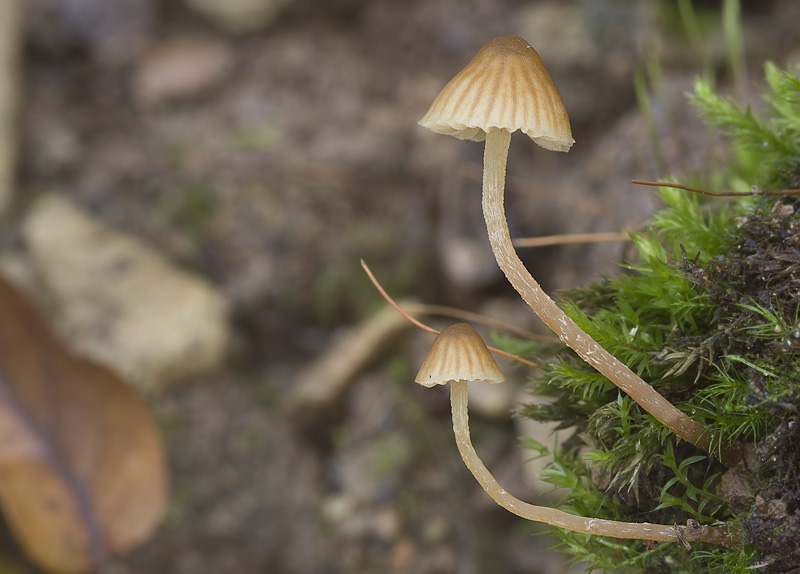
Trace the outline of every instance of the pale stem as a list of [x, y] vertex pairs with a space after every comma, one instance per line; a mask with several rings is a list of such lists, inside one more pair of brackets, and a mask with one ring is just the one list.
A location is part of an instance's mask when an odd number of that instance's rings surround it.
[[[499, 266], [511, 284], [539, 317], [559, 338], [582, 358], [635, 400], [640, 406], [679, 436], [707, 452], [711, 451], [711, 432], [678, 409], [624, 364], [603, 348], [564, 313], [561, 309], [544, 291], [524, 266], [513, 247], [504, 212], [504, 190], [507, 155], [512, 133], [504, 129], [491, 129], [487, 132], [484, 160], [483, 195], [483, 211], [491, 246]], [[718, 456], [723, 463], [730, 466], [738, 460], [738, 451], [718, 444]]]
[[631, 523], [577, 516], [557, 509], [529, 504], [518, 499], [502, 488], [478, 456], [471, 442], [468, 421], [468, 383], [464, 381], [451, 381], [451, 403], [454, 432], [459, 451], [465, 464], [487, 493], [501, 506], [510, 512], [525, 519], [540, 522], [578, 532], [617, 538], [650, 540], [669, 542], [701, 541], [729, 546], [740, 543], [738, 535], [723, 527], [698, 526], [694, 529], [686, 526], [652, 524], [648, 523]]

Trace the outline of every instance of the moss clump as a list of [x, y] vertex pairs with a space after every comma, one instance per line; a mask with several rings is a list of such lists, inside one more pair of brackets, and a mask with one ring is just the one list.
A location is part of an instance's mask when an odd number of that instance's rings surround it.
[[[787, 572], [800, 565], [800, 360], [800, 202], [792, 195], [741, 197], [719, 206], [682, 191], [666, 189], [661, 193], [667, 207], [656, 215], [647, 233], [633, 237], [640, 256], [624, 266], [627, 272], [566, 293], [565, 311], [588, 333], [688, 415], [711, 428], [716, 436], [748, 445], [747, 463], [731, 470], [669, 432], [612, 384], [564, 347], [498, 341], [547, 365], [533, 384], [535, 393], [551, 398], [549, 404], [524, 406], [518, 414], [542, 421], [557, 421], [566, 439], [553, 451], [530, 440], [525, 444], [553, 458], [544, 480], [569, 490], [560, 507], [583, 515], [629, 521], [685, 524], [688, 518], [704, 523], [737, 522], [745, 529], [747, 545], [730, 549], [695, 544], [691, 551], [680, 545], [611, 540], [558, 530], [564, 550], [593, 569], [653, 572], [746, 572], [748, 566], [762, 565], [762, 572]], [[710, 124], [719, 126], [731, 141], [731, 166], [713, 176], [736, 191], [764, 183], [775, 189], [797, 185], [800, 172], [800, 78], [769, 63], [764, 97], [770, 109], [764, 119], [719, 96], [705, 82], [697, 82], [692, 99]]]

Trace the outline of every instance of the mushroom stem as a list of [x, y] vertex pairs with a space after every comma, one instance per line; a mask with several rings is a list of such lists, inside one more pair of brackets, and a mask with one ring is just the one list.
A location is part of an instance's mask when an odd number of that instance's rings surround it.
[[640, 406], [680, 437], [709, 453], [713, 446], [720, 461], [730, 467], [740, 459], [739, 449], [712, 440], [712, 434], [706, 427], [692, 419], [673, 405], [633, 371], [602, 347], [563, 312], [561, 308], [549, 297], [527, 270], [519, 258], [512, 244], [504, 212], [504, 192], [506, 165], [511, 133], [506, 129], [491, 128], [487, 131], [485, 148], [482, 204], [490, 243], [498, 264], [511, 284], [539, 317], [559, 338], [582, 358], [634, 399]]
[[502, 488], [478, 456], [471, 442], [468, 421], [468, 381], [451, 381], [451, 402], [453, 425], [456, 442], [464, 463], [491, 498], [508, 511], [523, 518], [582, 533], [620, 538], [675, 542], [699, 541], [728, 546], [741, 544], [741, 535], [736, 531], [731, 531], [726, 527], [713, 527], [696, 524], [694, 527], [673, 525], [672, 526], [646, 523], [631, 523], [577, 516], [557, 509], [529, 504], [518, 499]]

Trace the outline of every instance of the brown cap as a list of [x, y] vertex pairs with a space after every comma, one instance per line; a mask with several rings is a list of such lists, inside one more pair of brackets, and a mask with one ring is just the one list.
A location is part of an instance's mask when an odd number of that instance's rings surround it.
[[502, 128], [512, 132], [520, 129], [545, 149], [567, 152], [574, 143], [567, 113], [561, 97], [539, 54], [528, 42], [518, 37], [506, 36], [494, 40], [485, 45], [465, 68], [454, 77], [441, 91], [419, 124], [432, 131], [453, 136], [463, 140], [483, 141], [489, 128]]
[[501, 383], [505, 379], [481, 337], [473, 327], [465, 323], [456, 323], [441, 331], [434, 341], [414, 381], [424, 386], [431, 387], [437, 384], [445, 384], [454, 380], [474, 381], [479, 380], [491, 383]]

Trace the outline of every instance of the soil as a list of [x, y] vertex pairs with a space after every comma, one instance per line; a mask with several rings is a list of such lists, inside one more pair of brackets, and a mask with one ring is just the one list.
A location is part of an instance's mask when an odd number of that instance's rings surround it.
[[[115, 1], [119, 11], [103, 10], [104, 0], [34, 0], [27, 8], [18, 198], [3, 241], [18, 244], [16, 228], [30, 201], [45, 190], [65, 194], [103, 221], [147, 240], [173, 261], [208, 278], [229, 301], [236, 336], [229, 360], [215, 371], [148, 398], [166, 440], [172, 475], [172, 504], [163, 525], [145, 544], [112, 563], [109, 572], [433, 573], [564, 572], [569, 567], [559, 554], [542, 551], [553, 542], [494, 506], [463, 468], [452, 439], [446, 394], [410, 384], [430, 337], [418, 331], [406, 336], [353, 379], [321, 431], [299, 433], [283, 404], [295, 381], [339, 336], [383, 305], [358, 265], [363, 257], [391, 293], [470, 310], [502, 309], [507, 319], [529, 329], [539, 329], [494, 267], [484, 238], [478, 197], [482, 147], [431, 134], [415, 125], [439, 89], [488, 39], [509, 33], [526, 37], [539, 49], [565, 99], [577, 144], [568, 155], [547, 153], [517, 134], [509, 158], [508, 209], [513, 236], [617, 230], [639, 226], [658, 205], [651, 192], [628, 185], [630, 179], [651, 179], [698, 170], [714, 154], [694, 112], [682, 100], [700, 66], [677, 25], [650, 2], [525, 2], [521, 0], [292, 1], [259, 31], [233, 36], [178, 1]], [[548, 291], [584, 283], [598, 272], [612, 272], [624, 244], [551, 247], [525, 252], [524, 259]], [[800, 49], [793, 1], [745, 3], [748, 67], [756, 79], [765, 56], [782, 61]], [[525, 481], [517, 428], [510, 418], [474, 415], [475, 445], [503, 484], [524, 499], [536, 496]], [[637, 105], [633, 81], [650, 57], [662, 62], [666, 87], [653, 93], [649, 129]], [[707, 60], [725, 81], [725, 60], [719, 37], [709, 34]], [[528, 374], [504, 363], [510, 383], [521, 390]], [[193, 70], [173, 85], [176, 73], [160, 74], [160, 68]], [[718, 3], [704, 2], [698, 8], [712, 20]], [[778, 510], [765, 501], [765, 511], [773, 518]]]

